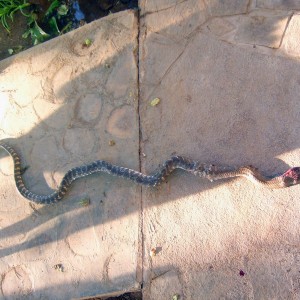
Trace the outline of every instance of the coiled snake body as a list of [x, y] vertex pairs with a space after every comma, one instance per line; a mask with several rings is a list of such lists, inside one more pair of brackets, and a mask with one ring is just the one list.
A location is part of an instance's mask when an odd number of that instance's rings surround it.
[[173, 156], [165, 162], [159, 170], [151, 175], [146, 175], [131, 169], [118, 166], [103, 160], [98, 160], [88, 164], [70, 169], [64, 176], [57, 190], [48, 195], [39, 195], [32, 192], [26, 188], [22, 176], [22, 170], [21, 159], [15, 150], [11, 146], [0, 140], [0, 146], [10, 154], [13, 159], [14, 165], [14, 175], [16, 186], [21, 195], [31, 201], [41, 204], [50, 204], [55, 203], [63, 199], [73, 182], [78, 179], [93, 174], [102, 172], [128, 179], [142, 185], [152, 186], [156, 186], [163, 182], [170, 173], [176, 169], [182, 169], [202, 178], [205, 178], [211, 181], [241, 176], [246, 178], [257, 184], [263, 185], [269, 188], [283, 188], [298, 184], [300, 183], [300, 167], [291, 168], [281, 175], [271, 178], [267, 178], [260, 174], [257, 169], [251, 166], [247, 166], [236, 169], [229, 167], [220, 167], [210, 164], [205, 164], [179, 156]]

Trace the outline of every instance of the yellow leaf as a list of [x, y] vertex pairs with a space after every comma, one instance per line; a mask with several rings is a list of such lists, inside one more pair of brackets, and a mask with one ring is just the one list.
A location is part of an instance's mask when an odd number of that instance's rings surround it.
[[155, 106], [159, 104], [160, 103], [160, 99], [158, 98], [154, 98], [150, 103], [151, 106]]

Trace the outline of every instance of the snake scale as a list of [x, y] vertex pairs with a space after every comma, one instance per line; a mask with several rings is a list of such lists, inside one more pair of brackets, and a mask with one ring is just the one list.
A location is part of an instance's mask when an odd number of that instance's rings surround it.
[[14, 165], [14, 175], [16, 186], [20, 194], [29, 200], [39, 204], [53, 204], [63, 199], [69, 190], [72, 183], [76, 180], [95, 173], [106, 173], [128, 179], [139, 184], [155, 187], [164, 181], [170, 173], [177, 169], [182, 169], [202, 178], [205, 178], [211, 181], [241, 176], [245, 177], [253, 182], [267, 187], [272, 189], [289, 187], [300, 183], [300, 167], [295, 167], [290, 169], [281, 175], [271, 178], [264, 177], [257, 169], [251, 166], [240, 167], [236, 169], [231, 167], [219, 167], [212, 164], [207, 164], [185, 158], [181, 156], [173, 156], [164, 162], [162, 166], [154, 173], [149, 176], [131, 169], [115, 165], [103, 160], [98, 160], [88, 164], [70, 169], [64, 176], [57, 190], [48, 195], [39, 195], [32, 192], [26, 187], [22, 177], [22, 167], [20, 157], [13, 147], [0, 140], [0, 147], [10, 154], [13, 159]]

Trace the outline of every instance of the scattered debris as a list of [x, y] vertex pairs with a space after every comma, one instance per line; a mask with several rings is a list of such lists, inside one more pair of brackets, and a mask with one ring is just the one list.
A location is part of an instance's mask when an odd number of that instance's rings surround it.
[[152, 248], [150, 251], [150, 257], [152, 257], [156, 256], [157, 253], [156, 248]]
[[61, 263], [59, 264], [54, 265], [54, 269], [60, 271], [60, 272], [64, 272], [64, 268], [62, 264]]
[[79, 202], [80, 205], [86, 207], [84, 206], [89, 206], [90, 204], [90, 198], [86, 197], [87, 198], [84, 198], [81, 200]]
[[41, 214], [36, 208], [34, 204], [30, 202], [29, 205], [36, 215], [41, 215]]
[[150, 103], [150, 105], [154, 107], [155, 106], [156, 106], [160, 103], [160, 99], [158, 98], [154, 98]]
[[165, 275], [166, 274], [172, 270], [169, 270], [171, 269], [167, 270], [152, 277], [151, 281], [153, 281], [158, 278]]
[[113, 140], [110, 140], [109, 142], [109, 146], [113, 146], [117, 143]]
[[86, 38], [83, 44], [83, 47], [90, 47], [91, 46], [93, 41], [91, 39], [87, 38], [87, 40]]

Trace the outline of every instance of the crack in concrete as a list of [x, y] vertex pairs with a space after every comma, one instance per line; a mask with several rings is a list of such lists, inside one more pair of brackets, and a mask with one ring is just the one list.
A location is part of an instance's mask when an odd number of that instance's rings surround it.
[[281, 48], [282, 43], [285, 36], [287, 30], [289, 26], [291, 20], [295, 13], [293, 11], [290, 16], [289, 16], [285, 27], [282, 35], [280, 41], [278, 48]]
[[[200, 26], [196, 27], [192, 32], [185, 37], [182, 38], [186, 40], [186, 41], [181, 52], [178, 55], [170, 64], [166, 71], [164, 73], [160, 78], [158, 82], [153, 89], [150, 94], [152, 94], [159, 85], [161, 85], [161, 84], [164, 79], [171, 71], [183, 54], [188, 46], [193, 40], [197, 33], [199, 33]], [[161, 32], [156, 34], [160, 34], [161, 36]]]
[[173, 270], [170, 269], [168, 270], [167, 270], [152, 277], [151, 280], [152, 281], [156, 280], [158, 278], [163, 276]]
[[[291, 20], [295, 13], [296, 12], [292, 12], [292, 14], [288, 16], [288, 19], [284, 30], [282, 35], [280, 39], [280, 42], [278, 47], [273, 47], [265, 45], [258, 43], [254, 43], [256, 44], [251, 43], [243, 42], [245, 43], [237, 42], [238, 41], [233, 42], [229, 40], [218, 37], [212, 32], [210, 32], [210, 34], [218, 39], [228, 43], [232, 45], [236, 45], [259, 46], [268, 49], [275, 50], [280, 48], [282, 44], [285, 34]], [[255, 10], [251, 10], [245, 13], [235, 14], [220, 16], [212, 16], [208, 18], [205, 22], [200, 25], [200, 30], [202, 34], [208, 35], [203, 30], [205, 26], [211, 22], [212, 20], [219, 19], [224, 19], [232, 17], [241, 16], [248, 16]], [[235, 27], [232, 31], [236, 30], [237, 29], [236, 25]], [[274, 11], [272, 10], [270, 9], [270, 11]], [[266, 10], [268, 9], [263, 9]]]
[[[246, 12], [248, 12], [252, 9], [250, 9], [252, 2], [252, 0], [249, 0], [246, 7]], [[255, 5], [254, 5], [256, 8], [256, 0], [253, 1], [255, 1]]]
[[[137, 17], [137, 39], [136, 37], [137, 45], [136, 59], [137, 65], [137, 93], [138, 105], [137, 109], [138, 115], [138, 130], [139, 132], [138, 147], [139, 171], [141, 172], [142, 164], [142, 143], [141, 118], [141, 103], [140, 70], [140, 56], [141, 50], [140, 52], [141, 28], [142, 24], [141, 23], [140, 11], [138, 10], [136, 15]], [[136, 190], [139, 190], [140, 205], [140, 209], [138, 227], [138, 255], [137, 262], [136, 279], [141, 287], [143, 283], [144, 263], [144, 235], [143, 228], [144, 224], [143, 213], [144, 208], [143, 205], [143, 191], [141, 186]]]
[[228, 17], [234, 16], [245, 15], [249, 14], [252, 10], [249, 10], [249, 9], [251, 6], [251, 0], [249, 0], [249, 1], [246, 6], [246, 10], [245, 12], [241, 12], [234, 14], [217, 15], [215, 15], [211, 14], [210, 7], [205, 0], [204, 1], [204, 5], [205, 3], [206, 10], [208, 13], [209, 19], [212, 18], [217, 18], [215, 17], [219, 18]]
[[103, 274], [102, 272], [103, 280], [107, 282], [111, 281], [110, 280], [109, 275], [109, 265], [111, 260], [113, 256], [113, 254], [111, 254], [105, 261], [103, 267]]

